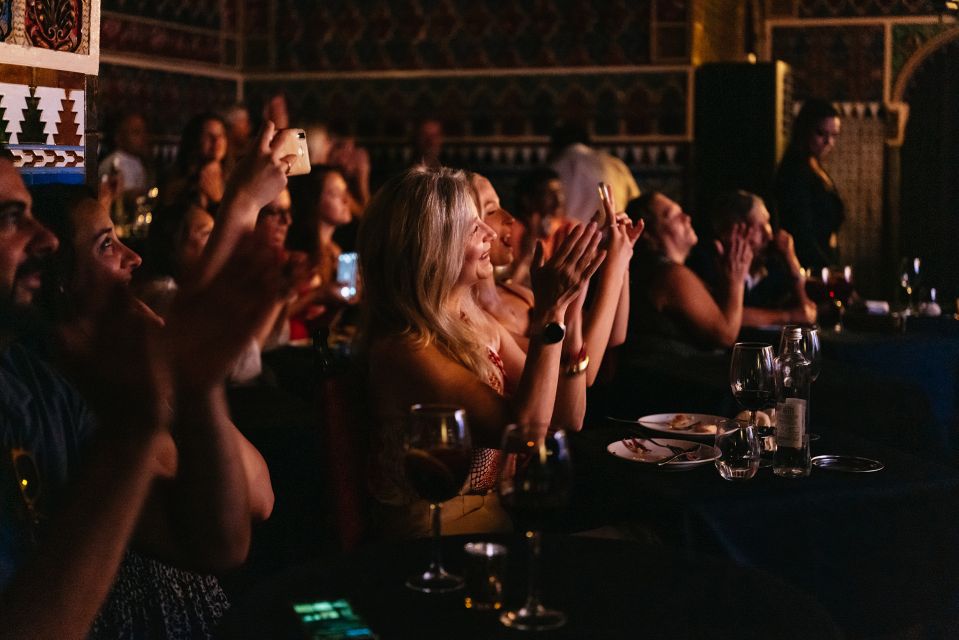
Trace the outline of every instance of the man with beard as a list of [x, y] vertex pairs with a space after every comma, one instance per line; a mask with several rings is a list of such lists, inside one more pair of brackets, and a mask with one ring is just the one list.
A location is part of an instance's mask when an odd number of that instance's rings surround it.
[[687, 265], [700, 276], [710, 289], [715, 289], [718, 280], [720, 256], [729, 245], [731, 234], [739, 227], [755, 256], [746, 277], [742, 325], [747, 326], [796, 323], [814, 323], [816, 319], [816, 306], [805, 294], [805, 278], [794, 248], [793, 237], [784, 230], [773, 232], [770, 222], [770, 215], [761, 198], [746, 191], [732, 191], [720, 195], [711, 209], [709, 221], [715, 241], [698, 243], [687, 261]]
[[[115, 411], [101, 412], [101, 431], [120, 436], [103, 439], [102, 446], [93, 451], [83, 475], [72, 482], [72, 500], [57, 505], [68, 479], [76, 474], [81, 446], [90, 421], [81, 401], [54, 371], [15, 342], [18, 334], [38, 321], [30, 305], [41, 284], [42, 260], [57, 248], [57, 239], [31, 216], [29, 195], [9, 156], [0, 158], [0, 484], [0, 609], [3, 613], [2, 637], [78, 637], [85, 634], [107, 593], [154, 479], [173, 474], [176, 464], [175, 448], [166, 428], [168, 418], [160, 398], [159, 369], [128, 367], [118, 375], [138, 374], [137, 382], [119, 379], [117, 389], [129, 393], [128, 405], [137, 409], [122, 417]], [[138, 346], [140, 355], [147, 344], [144, 333], [122, 347]], [[126, 359], [129, 366], [137, 354], [131, 352]], [[90, 372], [91, 380], [107, 371]], [[57, 513], [46, 523], [47, 512]], [[39, 543], [40, 528], [46, 533]]]
[[[109, 593], [136, 531], [137, 546], [175, 562], [201, 547], [198, 540], [218, 542], [219, 549], [189, 558], [214, 570], [241, 563], [249, 547], [251, 496], [241, 482], [232, 482], [219, 461], [208, 467], [202, 481], [224, 498], [196, 519], [174, 490], [182, 484], [187, 456], [195, 458], [203, 448], [223, 448], [236, 467], [234, 447], [219, 431], [201, 429], [202, 421], [184, 425], [197, 432], [175, 444], [170, 431], [173, 398], [182, 421], [189, 398], [184, 396], [183, 362], [190, 361], [190, 375], [217, 378], [228, 354], [248, 338], [258, 320], [252, 312], [242, 323], [221, 313], [235, 311], [238, 300], [273, 301], [281, 272], [272, 250], [244, 241], [214, 277], [187, 302], [181, 317], [163, 329], [133, 304], [126, 287], [118, 286], [89, 331], [66, 324], [60, 334], [72, 356], [62, 363], [82, 392], [83, 398], [56, 372], [17, 341], [28, 331], [41, 328], [32, 303], [41, 285], [43, 261], [57, 249], [57, 239], [32, 216], [30, 195], [8, 155], [0, 158], [0, 613], [0, 638], [54, 638], [86, 636]], [[144, 626], [133, 611], [126, 633], [136, 637], [164, 637], [173, 629], [189, 629], [182, 637], [207, 636], [213, 629], [180, 618], [163, 628]], [[229, 338], [214, 345], [196, 340], [224, 331], [230, 325]], [[193, 519], [193, 528], [180, 526], [183, 514]], [[205, 594], [191, 590], [188, 597], [203, 601]], [[229, 527], [219, 511], [234, 513]]]

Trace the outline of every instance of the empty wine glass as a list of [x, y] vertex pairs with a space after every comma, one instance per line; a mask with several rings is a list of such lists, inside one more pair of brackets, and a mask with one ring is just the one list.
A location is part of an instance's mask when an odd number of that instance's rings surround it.
[[504, 436], [503, 449], [505, 454], [498, 487], [502, 505], [510, 513], [518, 530], [525, 530], [529, 545], [529, 581], [526, 601], [521, 608], [503, 613], [499, 620], [507, 627], [534, 631], [558, 628], [567, 622], [564, 612], [545, 608], [540, 601], [540, 572], [541, 530], [545, 522], [567, 505], [571, 482], [570, 459], [565, 434], [560, 430], [538, 438], [529, 434], [527, 429], [517, 425], [509, 425]]
[[[730, 387], [735, 398], [740, 405], [749, 412], [749, 426], [754, 427], [761, 441], [763, 455], [765, 459], [775, 452], [774, 428], [770, 426], [757, 427], [756, 419], [757, 411], [768, 407], [776, 398], [776, 381], [773, 349], [771, 345], [760, 343], [736, 343], [733, 348], [729, 376]], [[764, 460], [763, 466], [768, 466], [772, 461]]]
[[430, 566], [423, 574], [411, 576], [405, 586], [415, 590], [430, 593], [443, 593], [461, 588], [464, 583], [463, 578], [448, 573], [442, 566], [440, 540], [441, 518], [441, 503], [456, 496], [464, 486], [469, 472], [471, 456], [471, 442], [464, 409], [455, 406], [418, 404], [411, 407], [409, 439], [404, 461], [406, 476], [415, 492], [430, 503], [430, 511], [432, 538], [432, 554]]

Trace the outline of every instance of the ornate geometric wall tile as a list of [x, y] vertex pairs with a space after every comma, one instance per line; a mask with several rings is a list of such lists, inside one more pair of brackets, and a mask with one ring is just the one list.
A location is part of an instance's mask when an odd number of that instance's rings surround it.
[[798, 27], [775, 27], [772, 32], [772, 51], [774, 59], [784, 60], [793, 67], [796, 100], [814, 96], [836, 101], [870, 101], [881, 100], [883, 96], [884, 26], [878, 24], [874, 26]]
[[800, 17], [879, 17], [935, 14], [934, 3], [927, 0], [798, 0], [798, 12]]
[[60, 123], [60, 112], [62, 108], [62, 103], [66, 95], [64, 90], [57, 87], [37, 87], [34, 93], [37, 99], [38, 114], [42, 122], [43, 144], [56, 144], [55, 139]]
[[[408, 140], [413, 122], [424, 117], [440, 117], [445, 123], [449, 139], [487, 137], [509, 139], [547, 136], [560, 119], [585, 122], [595, 134], [616, 138], [686, 134], [687, 75], [683, 71], [628, 74], [565, 74], [530, 76], [481, 76], [387, 79], [348, 78], [320, 81], [276, 82], [247, 82], [245, 91], [255, 105], [273, 92], [286, 92], [294, 118], [301, 122], [324, 121], [339, 129], [350, 131], [364, 140], [403, 141]], [[638, 118], [632, 109], [641, 103], [642, 113]]]
[[892, 59], [892, 76], [890, 80], [890, 87], [896, 84], [899, 74], [909, 57], [934, 37], [946, 31], [959, 28], [955, 24], [941, 23], [934, 24], [897, 24], [893, 26], [892, 35], [893, 44]]
[[224, 63], [220, 35], [216, 33], [204, 33], [181, 29], [176, 25], [163, 25], [127, 19], [123, 16], [111, 14], [104, 16], [101, 22], [101, 44], [104, 49], [114, 52], [126, 52], [141, 55], [152, 55], [215, 64]]
[[73, 146], [84, 146], [84, 132], [83, 128], [84, 122], [84, 91], [72, 91], [66, 91], [61, 101], [60, 109], [58, 113], [58, 121], [56, 130], [54, 134], [54, 143], [58, 145]]
[[237, 87], [234, 81], [115, 65], [102, 64], [99, 80], [99, 102], [101, 106], [101, 121], [105, 123], [118, 114], [130, 111], [136, 111], [144, 114], [149, 124], [151, 133], [157, 136], [175, 138], [190, 117], [203, 111], [224, 108], [236, 101]]
[[0, 0], [0, 42], [5, 41], [11, 33], [13, 25], [12, 7], [13, 3], [12, 0]]
[[[587, 0], [518, 0], [513, 2], [487, 3], [470, 0], [335, 0], [319, 3], [309, 0], [278, 0], [274, 38], [277, 45], [277, 69], [291, 70], [469, 69], [572, 66], [635, 65], [651, 61], [649, 30], [653, 14], [651, 0], [615, 0], [598, 4]], [[689, 0], [659, 0], [658, 10], [675, 23], [670, 26], [675, 32], [662, 42], [673, 58], [688, 59], [688, 35], [684, 26], [688, 10]]]
[[30, 95], [30, 88], [26, 85], [6, 83], [0, 83], [0, 106], [4, 111], [4, 133], [11, 144], [17, 143], [21, 130], [21, 126], [27, 106], [26, 100]]
[[86, 12], [84, 4], [89, 8], [89, 1], [73, 0], [26, 0], [25, 15], [25, 30], [31, 46], [59, 51], [78, 52], [82, 37], [82, 27]]
[[213, 0], [102, 0], [102, 10], [123, 13], [151, 18], [156, 20], [213, 29], [219, 29], [223, 18], [220, 11], [221, 3]]

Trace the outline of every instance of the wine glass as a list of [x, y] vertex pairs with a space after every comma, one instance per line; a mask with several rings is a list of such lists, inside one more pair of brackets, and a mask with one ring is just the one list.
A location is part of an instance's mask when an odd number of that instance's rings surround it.
[[416, 404], [411, 407], [409, 438], [404, 460], [406, 476], [415, 492], [430, 503], [430, 511], [432, 538], [432, 555], [429, 567], [423, 574], [411, 576], [405, 585], [414, 590], [429, 593], [440, 593], [452, 591], [464, 587], [463, 578], [448, 573], [442, 566], [440, 541], [441, 515], [441, 503], [456, 496], [464, 486], [469, 472], [471, 456], [471, 442], [464, 409], [447, 405]]
[[[758, 427], [756, 421], [757, 411], [767, 407], [774, 400], [776, 393], [776, 379], [772, 345], [760, 343], [736, 343], [733, 348], [729, 376], [730, 387], [735, 398], [740, 405], [749, 412], [749, 425], [755, 429], [762, 442], [763, 454], [767, 457], [776, 451], [773, 427]], [[764, 466], [768, 466], [769, 461], [764, 459]]]
[[563, 509], [568, 501], [571, 482], [570, 458], [565, 433], [558, 431], [539, 437], [531, 436], [526, 428], [516, 425], [509, 425], [504, 435], [503, 448], [505, 455], [498, 485], [501, 503], [513, 518], [517, 529], [525, 530], [529, 545], [529, 581], [526, 601], [521, 608], [503, 613], [499, 620], [507, 627], [534, 631], [558, 628], [567, 622], [564, 612], [544, 608], [540, 600], [540, 575], [541, 529], [550, 516]]
[[779, 353], [782, 354], [786, 344], [787, 337], [793, 329], [800, 328], [802, 332], [802, 337], [800, 345], [803, 355], [810, 363], [810, 378], [813, 382], [817, 379], [822, 367], [822, 359], [818, 327], [814, 326], [787, 325], [782, 328], [780, 337], [779, 348]]

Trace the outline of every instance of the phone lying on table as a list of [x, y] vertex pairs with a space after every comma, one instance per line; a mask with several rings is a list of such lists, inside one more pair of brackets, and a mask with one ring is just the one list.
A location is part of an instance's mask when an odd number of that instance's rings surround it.
[[305, 633], [305, 638], [312, 640], [378, 640], [378, 637], [360, 617], [354, 612], [350, 603], [344, 598], [334, 600], [320, 600], [293, 604], [293, 611], [297, 615], [302, 629]]

